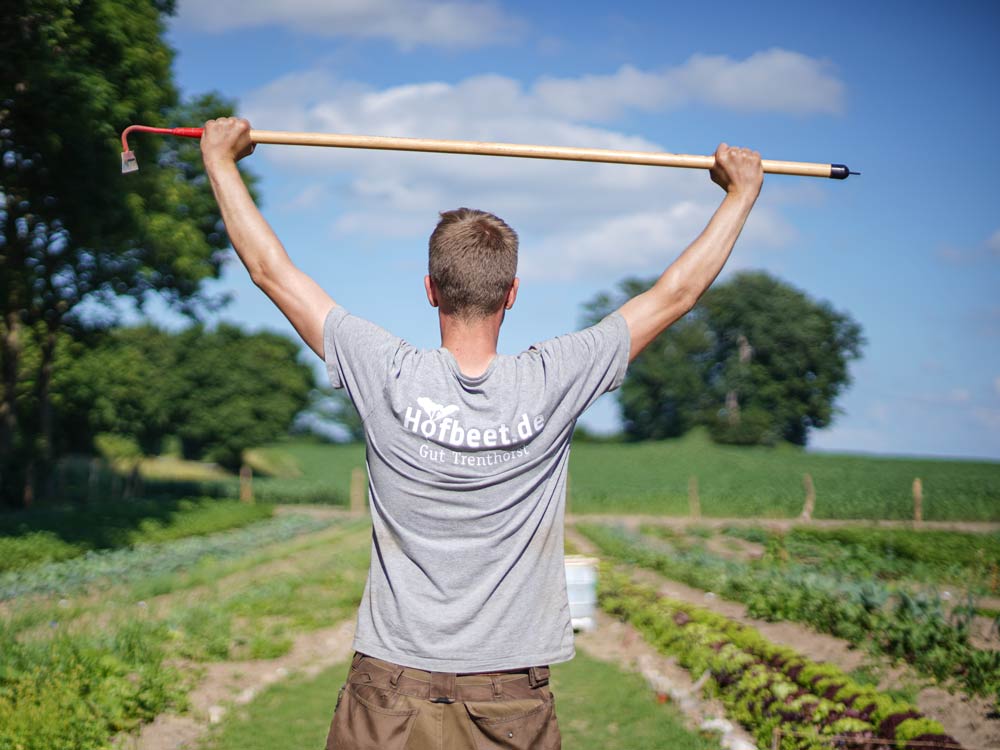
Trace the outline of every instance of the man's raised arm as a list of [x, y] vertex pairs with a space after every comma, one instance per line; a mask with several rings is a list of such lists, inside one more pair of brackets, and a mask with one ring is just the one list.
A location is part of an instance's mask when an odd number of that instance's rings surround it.
[[651, 288], [627, 301], [619, 310], [628, 324], [631, 340], [630, 360], [635, 359], [647, 345], [668, 327], [691, 309], [717, 276], [726, 262], [761, 189], [763, 174], [759, 153], [745, 148], [731, 148], [722, 143], [715, 152], [715, 163], [710, 177], [726, 191], [726, 196], [704, 230], [666, 270]]
[[308, 276], [293, 265], [283, 246], [254, 203], [236, 167], [236, 161], [254, 152], [254, 145], [249, 138], [250, 126], [246, 119], [221, 118], [205, 123], [201, 146], [204, 164], [232, 245], [257, 286], [272, 300], [291, 323], [308, 346], [320, 357], [324, 357], [323, 326], [326, 315], [334, 304], [333, 299]]

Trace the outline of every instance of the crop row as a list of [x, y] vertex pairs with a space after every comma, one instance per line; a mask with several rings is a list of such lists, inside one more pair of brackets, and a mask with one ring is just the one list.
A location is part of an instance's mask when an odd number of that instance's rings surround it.
[[69, 594], [93, 584], [117, 584], [159, 574], [167, 574], [187, 569], [208, 558], [217, 560], [241, 556], [262, 546], [323, 529], [333, 524], [333, 520], [289, 515], [256, 523], [237, 529], [204, 536], [189, 537], [163, 543], [139, 545], [133, 548], [93, 551], [71, 559], [45, 564], [21, 571], [10, 571], [0, 574], [0, 601], [29, 594], [50, 593]]
[[1000, 534], [972, 533], [935, 530], [891, 529], [846, 527], [829, 529], [798, 526], [785, 532], [753, 526], [730, 526], [723, 529], [724, 534], [765, 545], [770, 553], [821, 568], [835, 568], [840, 571], [888, 580], [961, 583], [965, 588], [978, 586], [985, 592], [1000, 593]]
[[[0, 747], [21, 750], [94, 750], [111, 747], [114, 734], [133, 731], [165, 710], [183, 711], [197, 671], [180, 668], [184, 662], [275, 658], [290, 651], [296, 634], [335, 624], [355, 611], [362, 595], [370, 541], [362, 526], [348, 523], [321, 537], [324, 543], [295, 546], [284, 543], [267, 549], [260, 541], [244, 550], [249, 559], [262, 563], [232, 576], [231, 561], [205, 561], [200, 570], [208, 582], [183, 596], [137, 602], [134, 589], [148, 586], [145, 580], [134, 581], [125, 597], [103, 596], [89, 608], [87, 602], [67, 602], [66, 608], [49, 606], [48, 602], [24, 602], [10, 619], [0, 619]], [[157, 570], [150, 575], [170, 591], [182, 587], [189, 577], [180, 571], [166, 577]], [[268, 566], [268, 549], [282, 552], [282, 566]], [[36, 625], [18, 629], [26, 622]]]
[[91, 550], [126, 547], [215, 533], [270, 518], [274, 512], [274, 506], [265, 504], [249, 504], [234, 500], [202, 498], [161, 501], [135, 500], [125, 503], [97, 503], [79, 506], [42, 508], [0, 515], [0, 572], [27, 568], [46, 563], [80, 556]]
[[753, 565], [712, 555], [701, 548], [681, 552], [664, 543], [653, 543], [619, 529], [596, 524], [578, 526], [607, 555], [657, 571], [673, 579], [745, 603], [751, 616], [773, 621], [786, 620], [802, 622], [818, 630], [874, 649], [878, 652], [905, 661], [923, 673], [944, 682], [955, 681], [968, 692], [1000, 699], [1000, 651], [977, 649], [968, 641], [972, 613], [960, 607], [948, 612], [937, 594], [891, 591], [875, 580], [860, 581], [822, 574], [803, 566]]
[[773, 730], [779, 726], [788, 733], [781, 737], [781, 750], [828, 750], [836, 736], [841, 745], [866, 747], [871, 739], [893, 740], [898, 748], [920, 747], [924, 750], [961, 747], [957, 741], [946, 734], [940, 723], [926, 717], [909, 704], [857, 683], [833, 665], [814, 662], [787, 648], [774, 646], [755, 630], [707, 610], [660, 596], [654, 589], [633, 583], [628, 577], [604, 565], [600, 576], [599, 601], [603, 609], [633, 624], [659, 650], [674, 657], [694, 675], [709, 674], [708, 689], [723, 701], [731, 717], [751, 731], [760, 746], [770, 746]]

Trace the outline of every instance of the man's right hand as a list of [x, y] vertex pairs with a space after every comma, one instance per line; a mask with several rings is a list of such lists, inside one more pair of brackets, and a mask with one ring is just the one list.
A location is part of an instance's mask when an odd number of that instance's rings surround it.
[[745, 148], [731, 147], [721, 142], [715, 153], [715, 163], [710, 171], [711, 179], [729, 194], [743, 195], [755, 200], [761, 189], [763, 178], [763, 171], [759, 152]]

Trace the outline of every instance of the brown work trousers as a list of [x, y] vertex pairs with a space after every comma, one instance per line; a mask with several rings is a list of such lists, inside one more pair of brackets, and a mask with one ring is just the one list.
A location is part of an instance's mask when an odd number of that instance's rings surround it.
[[346, 683], [340, 690], [326, 745], [328, 750], [560, 750], [561, 742], [554, 707], [554, 699], [548, 686], [549, 669], [546, 665], [518, 671], [461, 675], [412, 669], [356, 653]]

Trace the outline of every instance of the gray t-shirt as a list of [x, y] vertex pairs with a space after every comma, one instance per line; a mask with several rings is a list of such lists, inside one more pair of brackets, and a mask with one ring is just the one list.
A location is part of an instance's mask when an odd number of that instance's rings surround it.
[[570, 441], [577, 417], [600, 395], [621, 385], [628, 362], [630, 339], [626, 321], [616, 312], [590, 328], [541, 343], [516, 356], [497, 355], [482, 376], [464, 376], [448, 349], [421, 350], [334, 305], [324, 324], [325, 358], [332, 386], [346, 389], [364, 421], [373, 533], [371, 566], [359, 613], [354, 647], [356, 651], [414, 668], [451, 672], [493, 671], [566, 661], [575, 656], [563, 564], [563, 520]]

